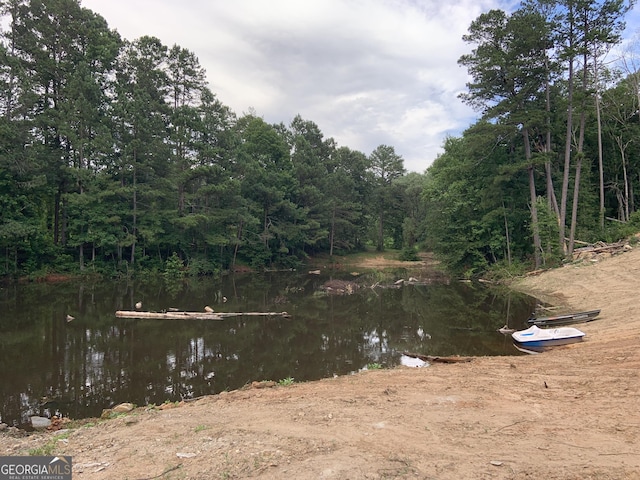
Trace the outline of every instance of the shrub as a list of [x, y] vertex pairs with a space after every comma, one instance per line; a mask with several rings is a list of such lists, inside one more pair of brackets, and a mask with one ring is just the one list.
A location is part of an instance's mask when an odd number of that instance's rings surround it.
[[417, 250], [415, 247], [405, 247], [400, 251], [399, 256], [399, 260], [402, 261], [416, 261], [420, 260]]

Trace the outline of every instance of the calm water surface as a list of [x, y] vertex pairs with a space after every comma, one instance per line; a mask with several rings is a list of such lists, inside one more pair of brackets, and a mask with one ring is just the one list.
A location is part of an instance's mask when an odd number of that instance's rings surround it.
[[[220, 279], [193, 280], [170, 288], [161, 281], [151, 284], [107, 281], [5, 286], [0, 288], [0, 421], [13, 425], [26, 425], [31, 415], [51, 416], [58, 413], [75, 419], [101, 415], [102, 410], [124, 401], [141, 405], [171, 401], [240, 388], [250, 381], [291, 379], [306, 381], [352, 373], [375, 363], [390, 367], [406, 362], [405, 351], [431, 355], [518, 355], [510, 338], [495, 331], [507, 323], [513, 328], [523, 328], [536, 300], [525, 295], [497, 291], [478, 284], [461, 283], [406, 286], [395, 288], [359, 288], [353, 295], [329, 296], [318, 289], [330, 277], [297, 272], [234, 275]], [[287, 311], [292, 317], [233, 317], [222, 320], [140, 320], [115, 318], [115, 310], [134, 310], [137, 301], [143, 301], [143, 310], [160, 311], [172, 308], [201, 312], [207, 304], [220, 312], [250, 312]], [[370, 286], [380, 279], [362, 277], [358, 281]], [[394, 278], [407, 278], [406, 273], [398, 271]], [[70, 322], [65, 321], [68, 314], [76, 318]]]

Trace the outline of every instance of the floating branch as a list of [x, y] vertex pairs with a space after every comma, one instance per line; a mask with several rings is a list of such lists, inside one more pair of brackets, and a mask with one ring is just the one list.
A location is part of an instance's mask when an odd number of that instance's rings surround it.
[[247, 316], [280, 316], [288, 319], [291, 316], [286, 312], [188, 312], [184, 311], [158, 312], [120, 311], [116, 311], [115, 315], [119, 318], [146, 319], [182, 320], [192, 319], [199, 320], [222, 320], [228, 317]]
[[473, 359], [473, 357], [447, 356], [446, 357], [425, 355], [414, 353], [404, 352], [403, 355], [413, 358], [417, 358], [423, 361], [433, 363], [462, 363], [471, 362]]

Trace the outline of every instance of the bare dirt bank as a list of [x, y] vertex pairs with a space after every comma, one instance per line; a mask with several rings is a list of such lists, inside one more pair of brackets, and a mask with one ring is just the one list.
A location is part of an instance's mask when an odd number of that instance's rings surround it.
[[579, 326], [587, 335], [584, 342], [537, 355], [513, 357], [483, 357], [464, 364], [435, 364], [427, 368], [381, 370], [314, 382], [267, 388], [250, 388], [209, 397], [164, 410], [139, 408], [122, 417], [69, 431], [58, 441], [55, 432], [19, 438], [6, 433], [0, 434], [0, 452], [17, 456], [37, 447], [50, 446], [56, 454], [73, 455], [75, 479], [220, 479], [251, 478], [274, 479], [368, 479], [408, 478], [435, 479], [640, 479], [640, 315], [637, 284], [640, 272], [640, 248], [590, 265], [572, 265], [518, 281], [515, 288], [577, 310], [603, 309], [599, 320]]

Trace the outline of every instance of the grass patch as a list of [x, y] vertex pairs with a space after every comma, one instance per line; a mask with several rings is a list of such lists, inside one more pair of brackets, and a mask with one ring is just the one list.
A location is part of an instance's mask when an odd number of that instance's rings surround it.
[[295, 381], [293, 377], [287, 377], [287, 378], [279, 380], [278, 385], [283, 386], [289, 386], [294, 384], [295, 382]]
[[30, 456], [52, 456], [57, 446], [58, 441], [69, 437], [70, 432], [65, 432], [52, 438], [44, 445], [40, 447], [30, 449], [28, 452]]
[[399, 250], [387, 249], [382, 252], [378, 251], [373, 248], [368, 248], [364, 251], [341, 255], [337, 254], [330, 256], [327, 254], [321, 254], [309, 259], [309, 265], [324, 266], [330, 267], [335, 266], [357, 265], [371, 259], [375, 259], [381, 256], [386, 260], [398, 260], [401, 252]]

